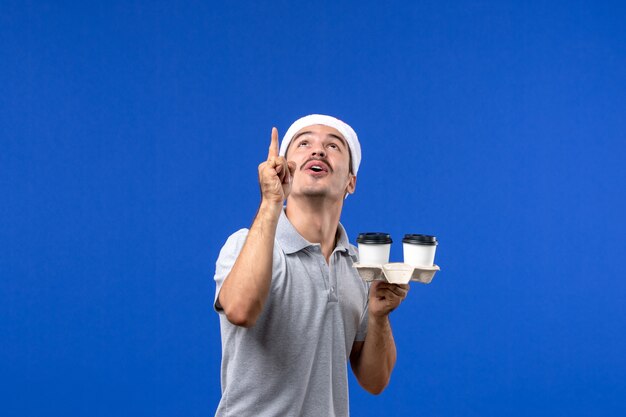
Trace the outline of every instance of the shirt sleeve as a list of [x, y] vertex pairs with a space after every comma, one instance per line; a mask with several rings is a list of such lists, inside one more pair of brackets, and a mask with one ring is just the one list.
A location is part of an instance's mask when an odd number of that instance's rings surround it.
[[218, 258], [216, 262], [216, 268], [214, 277], [216, 288], [213, 307], [216, 312], [222, 315], [224, 312], [218, 301], [219, 293], [226, 277], [227, 277], [240, 253], [246, 240], [249, 230], [247, 229], [240, 229], [229, 237], [221, 250]]

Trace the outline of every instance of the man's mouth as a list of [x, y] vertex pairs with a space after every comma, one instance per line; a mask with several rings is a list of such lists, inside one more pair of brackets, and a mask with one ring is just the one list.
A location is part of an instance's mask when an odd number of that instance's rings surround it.
[[329, 165], [324, 162], [317, 160], [312, 160], [310, 161], [309, 161], [304, 165], [303, 170], [312, 172], [313, 173], [326, 173], [331, 172]]

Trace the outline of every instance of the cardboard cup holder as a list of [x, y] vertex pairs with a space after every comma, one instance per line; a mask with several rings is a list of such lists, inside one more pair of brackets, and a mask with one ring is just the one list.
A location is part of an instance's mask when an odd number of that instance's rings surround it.
[[353, 266], [364, 281], [368, 282], [380, 280], [395, 284], [406, 284], [410, 281], [415, 281], [425, 284], [429, 284], [432, 280], [436, 272], [440, 270], [439, 266], [435, 265], [431, 266], [414, 266], [403, 263], [367, 264], [354, 263]]

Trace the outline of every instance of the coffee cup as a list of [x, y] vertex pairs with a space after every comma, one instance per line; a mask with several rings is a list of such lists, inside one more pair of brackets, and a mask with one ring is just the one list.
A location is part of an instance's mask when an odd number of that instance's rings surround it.
[[418, 234], [405, 234], [403, 241], [403, 247], [404, 263], [417, 267], [420, 266], [433, 266], [436, 249], [438, 243], [436, 237], [434, 236]]
[[357, 238], [359, 253], [359, 264], [385, 264], [389, 262], [390, 249], [392, 240], [388, 233], [370, 232], [368, 233], [360, 233]]

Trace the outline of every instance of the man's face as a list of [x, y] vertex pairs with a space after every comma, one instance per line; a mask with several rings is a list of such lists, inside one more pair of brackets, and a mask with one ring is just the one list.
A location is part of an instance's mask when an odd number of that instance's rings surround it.
[[297, 195], [327, 197], [343, 199], [347, 192], [354, 192], [356, 181], [356, 177], [350, 173], [350, 152], [347, 143], [339, 131], [334, 128], [323, 125], [312, 125], [299, 130], [294, 136], [287, 150], [286, 155], [288, 161], [294, 161], [296, 165], [291, 191], [291, 195]]

